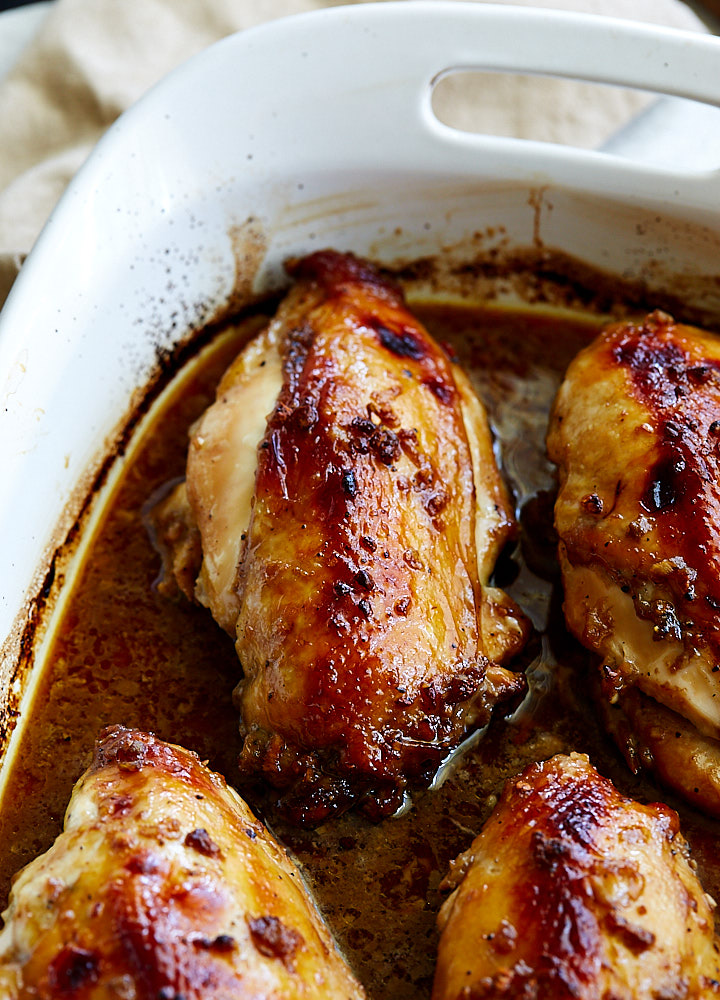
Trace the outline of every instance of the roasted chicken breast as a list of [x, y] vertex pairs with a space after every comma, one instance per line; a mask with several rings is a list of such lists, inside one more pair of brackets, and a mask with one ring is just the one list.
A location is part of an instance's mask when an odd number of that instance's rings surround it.
[[529, 625], [507, 595], [487, 584], [497, 556], [514, 530], [512, 507], [497, 468], [486, 413], [462, 372], [409, 312], [400, 289], [365, 261], [327, 250], [303, 259], [290, 268], [296, 283], [269, 326], [242, 351], [220, 382], [216, 400], [191, 430], [186, 482], [170, 501], [171, 508], [188, 510], [201, 538], [202, 562], [194, 593], [235, 640], [244, 675], [235, 692], [245, 740], [240, 763], [245, 772], [260, 773], [281, 789], [285, 811], [298, 822], [314, 822], [359, 800], [376, 817], [396, 810], [409, 782], [424, 781], [470, 729], [486, 725], [494, 707], [522, 694], [525, 679], [502, 666], [522, 647]]
[[532, 765], [506, 787], [497, 806], [467, 853], [458, 859], [447, 885], [456, 887], [439, 912], [440, 944], [432, 1000], [495, 1000], [656, 1000], [673, 997], [697, 1000], [720, 995], [720, 954], [713, 924], [713, 902], [704, 893], [688, 857], [687, 846], [678, 829], [678, 816], [665, 804], [641, 805], [624, 797], [591, 766], [586, 755], [573, 754]]
[[28, 865], [15, 879], [0, 939], [0, 995], [5, 998], [167, 1000], [280, 1000], [325, 998], [359, 1000], [365, 995], [337, 950], [295, 866], [235, 792], [191, 753], [141, 732], [113, 726], [99, 741], [93, 762], [74, 790], [65, 819], [65, 829], [48, 852]]
[[548, 453], [559, 469], [559, 490], [555, 510], [568, 627], [578, 639], [602, 658], [602, 697], [606, 717], [633, 769], [645, 764], [697, 806], [720, 816], [720, 341], [715, 335], [674, 322], [670, 316], [656, 312], [640, 322], [612, 324], [571, 363], [554, 405], [548, 438]]

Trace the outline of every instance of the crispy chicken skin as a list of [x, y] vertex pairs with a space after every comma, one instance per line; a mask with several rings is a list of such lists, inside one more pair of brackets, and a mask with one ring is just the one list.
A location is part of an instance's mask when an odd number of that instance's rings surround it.
[[362, 1000], [364, 993], [341, 958], [296, 869], [284, 852], [225, 781], [202, 765], [195, 754], [141, 732], [114, 726], [99, 740], [92, 765], [75, 787], [65, 818], [65, 828], [49, 851], [27, 866], [15, 879], [0, 941], [0, 995], [7, 998], [169, 1000], [324, 998]]
[[688, 858], [687, 845], [678, 830], [678, 816], [665, 804], [641, 805], [624, 797], [578, 753], [532, 765], [506, 787], [497, 806], [467, 853], [458, 859], [449, 883], [457, 886], [440, 911], [438, 922], [441, 938], [432, 1000], [491, 1000], [502, 997], [525, 1000], [641, 1000], [708, 998], [720, 995], [720, 956], [713, 926], [712, 901], [705, 895]]
[[187, 468], [187, 496], [202, 539], [203, 559], [195, 594], [234, 637], [245, 677], [235, 690], [245, 738], [240, 767], [263, 775], [283, 791], [284, 808], [297, 822], [314, 822], [357, 801], [376, 818], [397, 809], [408, 781], [424, 780], [469, 730], [487, 723], [495, 706], [523, 693], [525, 678], [502, 667], [526, 640], [527, 621], [504, 593], [487, 585], [497, 555], [514, 530], [512, 508], [497, 469], [486, 414], [464, 375], [407, 310], [401, 291], [370, 265], [348, 254], [323, 251], [297, 262], [291, 270], [296, 282], [269, 327], [243, 351], [222, 379], [215, 402], [192, 429]]
[[675, 323], [670, 316], [656, 311], [641, 322], [612, 324], [571, 363], [554, 405], [548, 437], [548, 453], [559, 469], [559, 490], [555, 510], [568, 628], [582, 643], [602, 656], [602, 687], [605, 715], [633, 768], [645, 764], [699, 807], [720, 816], [720, 341], [715, 335]]

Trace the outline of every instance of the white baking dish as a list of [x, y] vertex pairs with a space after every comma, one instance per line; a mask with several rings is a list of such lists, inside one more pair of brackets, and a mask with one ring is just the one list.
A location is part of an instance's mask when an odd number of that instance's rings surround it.
[[479, 232], [485, 247], [542, 244], [652, 287], [674, 286], [689, 302], [720, 318], [720, 178], [714, 171], [682, 172], [575, 149], [460, 133], [438, 123], [431, 110], [432, 81], [453, 67], [524, 71], [615, 83], [720, 104], [720, 39], [565, 13], [449, 2], [405, 2], [342, 7], [279, 21], [227, 39], [200, 55], [160, 84], [110, 130], [69, 189], [34, 248], [0, 318], [0, 370], [3, 386], [0, 414], [0, 635], [7, 636], [0, 684], [4, 703], [18, 706], [27, 674], [19, 668], [23, 631], [56, 550], [74, 523], [95, 475], [115, 448], [158, 365], [158, 354], [176, 347], [232, 300], [236, 302], [280, 280], [285, 256], [329, 245], [392, 262], [444, 251], [477, 253]]

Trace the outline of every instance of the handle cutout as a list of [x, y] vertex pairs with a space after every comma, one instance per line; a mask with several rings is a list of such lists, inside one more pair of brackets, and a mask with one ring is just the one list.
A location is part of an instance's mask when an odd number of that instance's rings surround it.
[[638, 162], [690, 173], [718, 169], [720, 165], [720, 108], [681, 98], [662, 96], [637, 89], [538, 74], [454, 69], [441, 74], [434, 82], [431, 100], [432, 112], [442, 124], [463, 132], [538, 141], [584, 149], [600, 150]]

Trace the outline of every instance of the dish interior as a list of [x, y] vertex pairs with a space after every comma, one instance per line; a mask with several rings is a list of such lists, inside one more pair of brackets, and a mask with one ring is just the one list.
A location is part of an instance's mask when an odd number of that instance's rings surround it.
[[[707, 892], [720, 894], [720, 867], [715, 852], [720, 825], [698, 815], [644, 778], [632, 776], [598, 722], [587, 685], [591, 658], [565, 631], [552, 525], [554, 471], [546, 459], [544, 441], [549, 407], [568, 362], [594, 335], [608, 315], [596, 305], [583, 311], [549, 304], [481, 304], [432, 289], [406, 268], [404, 277], [411, 305], [437, 339], [450, 344], [488, 408], [503, 471], [515, 499], [521, 528], [519, 541], [498, 563], [494, 581], [510, 593], [532, 619], [535, 632], [517, 667], [527, 671], [531, 692], [515, 713], [473, 736], [443, 766], [430, 789], [413, 794], [399, 815], [376, 825], [350, 812], [313, 830], [293, 828], [282, 820], [267, 789], [240, 787], [243, 796], [297, 858], [337, 940], [373, 999], [422, 1000], [430, 995], [436, 942], [435, 917], [443, 898], [439, 885], [450, 864], [480, 830], [506, 780], [529, 763], [563, 751], [581, 750], [626, 793], [648, 802], [662, 798], [677, 808]], [[179, 371], [136, 434], [113, 487], [108, 488], [83, 557], [67, 568], [67, 599], [48, 643], [27, 725], [18, 731], [0, 808], [0, 891], [5, 897], [14, 871], [50, 845], [59, 831], [72, 786], [86, 765], [98, 730], [110, 723], [139, 727], [192, 749], [235, 784], [240, 740], [231, 694], [241, 670], [231, 640], [202, 608], [165, 598], [156, 590], [160, 561], [147, 528], [146, 508], [167, 485], [183, 475], [188, 427], [211, 401], [217, 379], [242, 344], [262, 325], [273, 304], [268, 302], [205, 338], [208, 342]], [[604, 298], [602, 303], [618, 315], [634, 311], [638, 304]]]

